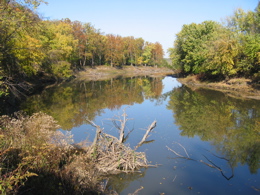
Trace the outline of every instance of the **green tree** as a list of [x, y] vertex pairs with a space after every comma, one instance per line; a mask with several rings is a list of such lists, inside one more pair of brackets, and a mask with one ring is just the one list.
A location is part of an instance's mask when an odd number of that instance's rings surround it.
[[215, 32], [217, 32], [215, 37], [213, 38], [216, 40], [212, 40], [206, 43], [207, 45], [207, 52], [205, 62], [202, 67], [202, 71], [211, 75], [218, 75], [226, 77], [237, 74], [239, 70], [238, 66], [239, 56], [241, 52], [241, 47], [238, 40], [231, 31], [228, 30], [223, 28], [218, 28], [220, 29]]
[[154, 45], [152, 43], [146, 42], [141, 56], [139, 58], [139, 64], [144, 64], [145, 66], [151, 63], [152, 61], [152, 50], [154, 49]]
[[255, 12], [251, 11], [246, 12], [241, 9], [236, 10], [232, 16], [227, 19], [227, 26], [233, 33], [237, 38], [241, 48], [238, 64], [239, 71], [246, 76], [253, 76], [255, 73], [256, 77], [260, 76], [259, 72], [260, 56], [259, 40], [260, 26], [259, 24], [260, 20], [260, 3], [259, 3], [255, 10]]
[[12, 77], [24, 74], [29, 76], [35, 73], [42, 58], [41, 56], [42, 54], [40, 50], [41, 45], [38, 34], [40, 30], [39, 24], [41, 20], [39, 18], [33, 11], [28, 8], [30, 5], [36, 7], [41, 1], [19, 1], [25, 5], [22, 5], [15, 1], [7, 1], [5, 0], [0, 2], [0, 22], [0, 66], [5, 77]]
[[63, 20], [59, 21], [45, 21], [46, 24], [49, 37], [48, 38], [48, 46], [49, 48], [47, 52], [48, 56], [45, 60], [47, 65], [50, 69], [49, 69], [52, 74], [59, 78], [65, 78], [70, 77], [72, 73], [71, 68], [71, 60], [74, 49], [75, 50], [77, 43], [78, 45], [78, 40], [73, 37], [72, 33], [73, 31], [69, 21]]
[[139, 61], [139, 59], [142, 55], [143, 50], [145, 42], [143, 38], [137, 38], [136, 40], [135, 38], [134, 49], [133, 54], [134, 58], [134, 62], [136, 65], [140, 64]]
[[259, 45], [260, 21], [260, 2], [255, 10], [255, 12], [251, 11], [246, 12], [241, 9], [236, 10], [232, 16], [227, 18], [227, 21], [225, 26], [212, 21], [206, 21], [200, 24], [193, 23], [188, 25], [184, 25], [181, 31], [177, 34], [177, 38], [174, 44], [174, 48], [169, 49], [170, 56], [172, 59], [172, 63], [175, 69], [178, 69], [187, 74], [203, 74], [207, 76], [212, 76], [222, 78], [228, 78], [234, 76], [249, 76], [254, 77], [259, 80], [260, 78], [260, 49]]
[[245, 55], [246, 63], [248, 64], [246, 71], [250, 70], [250, 72], [254, 74], [254, 73], [258, 73], [260, 70], [260, 44], [259, 46], [260, 38], [260, 33], [256, 34], [245, 36], [245, 41], [243, 49], [244, 57]]
[[90, 63], [92, 67], [94, 66], [95, 62], [95, 58], [97, 54], [97, 45], [96, 43], [98, 42], [97, 38], [96, 38], [98, 34], [96, 29], [89, 23], [85, 24], [84, 25], [84, 31], [86, 35], [87, 39], [86, 44], [86, 58], [87, 56], [90, 60]]
[[206, 21], [198, 25], [194, 23], [188, 25], [184, 25], [181, 31], [177, 35], [176, 41], [174, 43], [174, 48], [169, 50], [170, 51], [170, 55], [173, 59], [173, 64], [175, 68], [178, 67], [182, 71], [186, 73], [199, 73], [201, 70], [202, 64], [205, 62], [206, 58], [207, 49], [205, 43], [211, 40], [215, 31], [219, 28], [220, 24], [216, 22], [212, 21]]

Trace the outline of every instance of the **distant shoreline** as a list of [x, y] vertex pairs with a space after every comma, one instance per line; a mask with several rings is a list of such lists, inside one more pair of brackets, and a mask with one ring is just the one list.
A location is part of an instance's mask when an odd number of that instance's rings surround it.
[[81, 80], [105, 80], [111, 78], [115, 78], [120, 76], [124, 77], [145, 76], [152, 76], [150, 77], [159, 76], [164, 76], [171, 75], [175, 74], [175, 71], [171, 69], [163, 67], [140, 66], [133, 66], [113, 67], [108, 66], [102, 65], [104, 66], [95, 66], [94, 68], [88, 67], [86, 67], [84, 71], [79, 71], [76, 75], [76, 79]]

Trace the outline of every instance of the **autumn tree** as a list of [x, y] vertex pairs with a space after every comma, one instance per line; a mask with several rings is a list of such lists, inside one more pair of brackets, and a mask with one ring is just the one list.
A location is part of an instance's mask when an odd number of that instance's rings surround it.
[[134, 52], [135, 38], [132, 36], [128, 37], [126, 37], [122, 40], [124, 40], [125, 56], [127, 59], [127, 63], [128, 63], [132, 66], [134, 62]]
[[85, 66], [86, 64], [87, 57], [86, 54], [87, 36], [85, 32], [84, 25], [82, 22], [78, 21], [73, 21], [71, 25], [72, 25], [72, 33], [74, 37], [74, 39], [78, 40], [76, 47], [74, 51], [75, 51], [73, 61], [73, 67], [76, 68], [81, 68]]
[[105, 44], [105, 40], [102, 34], [99, 29], [95, 29], [93, 25], [88, 24], [85, 28], [86, 29], [85, 31], [87, 38], [87, 43], [86, 47], [90, 57], [91, 61], [90, 63], [92, 67], [97, 64], [100, 64], [102, 59], [103, 54], [105, 50], [104, 51]]
[[82, 26], [84, 26], [84, 30], [86, 37], [85, 54], [85, 58], [87, 58], [90, 62], [90, 64], [93, 68], [94, 64], [94, 60], [96, 53], [96, 49], [95, 40], [96, 32], [95, 34], [96, 29], [89, 23], [87, 23]]
[[142, 38], [137, 38], [136, 40], [135, 38], [134, 49], [134, 53], [133, 51], [134, 59], [135, 64], [140, 64], [139, 61], [139, 60], [142, 55], [145, 43], [144, 39]]
[[108, 34], [107, 37], [106, 54], [106, 59], [109, 64], [110, 62], [111, 67], [113, 67], [115, 65], [122, 65], [123, 61], [124, 54], [123, 53], [123, 46], [122, 37], [118, 35]]
[[42, 3], [47, 3], [43, 0], [2, 0], [0, 3], [0, 85], [0, 97], [14, 82], [18, 83], [33, 77], [35, 78], [46, 73], [50, 76], [59, 79], [69, 78], [73, 73], [74, 70], [78, 70], [88, 65], [94, 66], [98, 64], [100, 65], [108, 63], [112, 66], [119, 65], [134, 65], [143, 64], [154, 65], [160, 63], [162, 51], [159, 43], [150, 43], [145, 45], [145, 41], [141, 38], [127, 37], [123, 37], [111, 34], [105, 35], [91, 24], [78, 21], [71, 21], [70, 19], [54, 20], [44, 20], [35, 12], [36, 8]]
[[104, 64], [105, 58], [104, 60], [105, 52], [106, 48], [105, 47], [107, 43], [107, 37], [102, 33], [98, 30], [95, 34], [95, 40], [94, 42], [96, 46], [96, 64], [101, 65], [102, 65], [103, 62]]
[[162, 46], [159, 42], [157, 42], [152, 45], [154, 45], [152, 51], [152, 59], [154, 66], [156, 66], [162, 64], [162, 62], [164, 54]]

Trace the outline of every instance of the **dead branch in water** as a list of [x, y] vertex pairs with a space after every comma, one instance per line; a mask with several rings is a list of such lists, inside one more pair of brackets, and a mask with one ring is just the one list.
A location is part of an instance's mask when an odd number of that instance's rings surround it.
[[[124, 143], [127, 138], [133, 130], [129, 131], [127, 135], [125, 137], [125, 130], [127, 121], [131, 120], [133, 119], [128, 119], [125, 111], [126, 107], [123, 111], [122, 117], [118, 116], [115, 116], [118, 118], [109, 119], [107, 120], [111, 120], [113, 124], [119, 131], [119, 137], [118, 142], [120, 143]], [[150, 136], [149, 134], [156, 126], [156, 121], [157, 120], [153, 121], [147, 129], [145, 134], [144, 135], [142, 139], [137, 145], [135, 148], [135, 150], [145, 143], [149, 143], [154, 141], [155, 140], [146, 141], [149, 136]]]
[[156, 126], [156, 119], [155, 122], [154, 120], [152, 124], [151, 122], [151, 124], [146, 131], [146, 132], [142, 139], [135, 148], [136, 150], [138, 148], [146, 142], [148, 142], [146, 140], [150, 135], [149, 134]]
[[189, 160], [194, 160], [188, 157], [186, 157], [178, 153], [167, 146], [166, 146], [168, 150], [169, 150], [179, 157], [180, 158], [186, 159]]
[[[126, 136], [125, 137], [125, 130], [127, 121], [131, 120], [133, 119], [129, 119], [128, 120], [127, 115], [125, 111], [126, 107], [123, 111], [122, 118], [119, 116], [118, 115], [116, 120], [115, 118], [113, 119], [108, 119], [111, 120], [113, 124], [119, 131], [119, 142], [122, 143], [124, 142], [126, 138], [127, 137], [128, 137], [129, 134]], [[118, 121], [119, 123], [119, 124], [117, 123]], [[130, 132], [132, 132], [131, 130]]]
[[136, 190], [135, 191], [134, 193], [130, 193], [127, 195], [138, 195], [139, 191], [143, 190], [145, 188], [142, 186]]
[[86, 119], [92, 126], [96, 128], [96, 134], [93, 142], [91, 146], [92, 150], [92, 153], [94, 151], [97, 144], [99, 138], [102, 131], [100, 127], [101, 126], [96, 125], [93, 121], [91, 121], [88, 119]]
[[232, 173], [230, 177], [227, 177], [224, 173], [222, 169], [214, 163], [213, 162], [213, 161], [208, 158], [204, 155], [203, 154], [204, 158], [210, 163], [205, 162], [202, 160], [198, 160], [190, 158], [187, 152], [186, 148], [179, 143], [175, 142], [177, 144], [180, 146], [181, 146], [184, 151], [186, 155], [187, 156], [184, 156], [178, 153], [174, 150], [170, 148], [167, 145], [166, 147], [177, 156], [179, 157], [177, 158], [181, 158], [183, 159], [196, 161], [201, 163], [207, 166], [215, 169], [218, 170], [225, 179], [229, 180], [234, 177], [233, 167], [232, 166], [228, 159], [224, 158], [225, 157], [220, 157], [216, 155], [211, 152], [210, 153], [214, 156], [220, 159], [226, 160], [228, 163], [231, 169]]
[[142, 139], [140, 143], [139, 141], [139, 144], [143, 143], [149, 136], [148, 135], [156, 126], [156, 121], [152, 121], [154, 122], [150, 125]]

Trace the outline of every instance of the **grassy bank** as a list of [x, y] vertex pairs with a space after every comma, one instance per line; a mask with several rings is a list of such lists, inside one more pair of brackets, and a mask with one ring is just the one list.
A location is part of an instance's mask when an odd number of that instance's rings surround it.
[[208, 81], [206, 80], [202, 81], [197, 75], [193, 75], [191, 76], [184, 77], [182, 78], [178, 78], [178, 81], [182, 83], [195, 90], [198, 88], [205, 88], [212, 89], [224, 92], [228, 95], [235, 97], [245, 98], [256, 99], [260, 99], [260, 84], [250, 79], [242, 78], [234, 78], [227, 80], [212, 82], [214, 81]]

